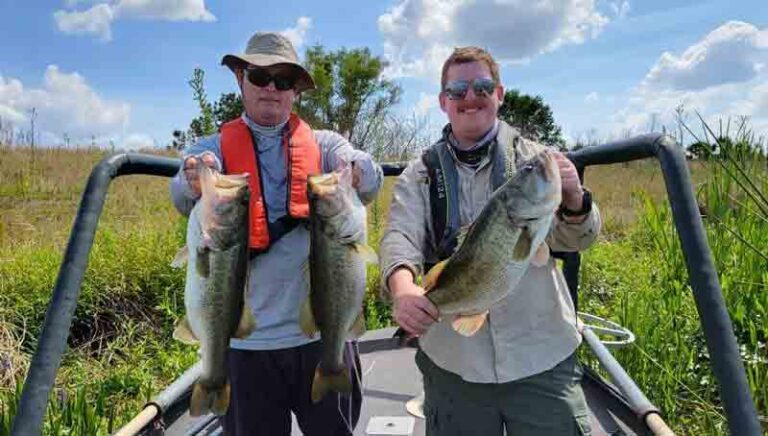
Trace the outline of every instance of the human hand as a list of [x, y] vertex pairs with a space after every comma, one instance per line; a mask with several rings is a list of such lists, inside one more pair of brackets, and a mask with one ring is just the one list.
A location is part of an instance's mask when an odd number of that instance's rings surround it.
[[583, 200], [583, 189], [578, 174], [577, 170], [573, 163], [560, 152], [554, 151], [552, 153], [558, 165], [562, 183], [562, 202], [567, 209], [573, 211], [577, 211], [582, 208]]
[[393, 303], [393, 318], [405, 331], [412, 335], [418, 336], [426, 332], [429, 327], [438, 320], [439, 315], [439, 311], [435, 305], [425, 296], [426, 291], [421, 287], [413, 283], [412, 278], [412, 274], [406, 269], [396, 270], [391, 276], [389, 280]]
[[216, 160], [214, 155], [210, 152], [205, 152], [200, 155], [187, 157], [184, 162], [184, 175], [191, 189], [197, 197], [201, 195], [201, 188], [197, 169], [200, 161], [204, 165], [210, 168], [216, 168]]

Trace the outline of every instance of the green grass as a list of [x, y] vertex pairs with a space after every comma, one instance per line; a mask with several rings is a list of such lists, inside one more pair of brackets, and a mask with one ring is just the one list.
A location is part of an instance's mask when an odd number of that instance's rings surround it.
[[[85, 278], [69, 341], [46, 417], [45, 434], [107, 434], [128, 421], [151, 398], [195, 361], [195, 349], [170, 339], [173, 325], [183, 310], [183, 274], [168, 265], [176, 251], [183, 243], [185, 222], [168, 202], [168, 179], [134, 176], [118, 179], [110, 189]], [[661, 174], [654, 162], [637, 162], [625, 165], [591, 168], [587, 173], [587, 185], [592, 189], [607, 224], [598, 244], [583, 254], [581, 305], [585, 310], [619, 322], [637, 334], [636, 344], [616, 353], [620, 361], [679, 434], [721, 434], [726, 428], [676, 234], [672, 226]], [[37, 150], [33, 158], [28, 151], [0, 147], [0, 264], [0, 436], [8, 433], [23, 379], [44, 316], [85, 181], [92, 166], [105, 155], [100, 151]], [[765, 159], [746, 154], [734, 155], [734, 159], [691, 164], [695, 188], [708, 216], [705, 223], [724, 294], [743, 353], [752, 392], [761, 414], [765, 416], [768, 396], [768, 358], [766, 351], [768, 297], [767, 228], [761, 195], [767, 193]], [[389, 306], [378, 298], [379, 280], [377, 267], [370, 265], [365, 310], [368, 329], [391, 325]], [[379, 198], [369, 206], [369, 244], [376, 250], [386, 218], [393, 180], [388, 179]], [[761, 183], [755, 193], [746, 182], [736, 183], [740, 171], [737, 166]]]
[[[639, 195], [641, 205], [638, 222], [624, 239], [602, 243], [585, 253], [581, 298], [587, 311], [610, 317], [634, 332], [638, 338], [633, 345], [616, 353], [618, 360], [653, 402], [664, 412], [672, 426], [681, 434], [723, 434], [727, 428], [693, 296], [679, 242], [667, 203], [654, 202], [646, 195]], [[706, 215], [704, 222], [727, 308], [732, 319], [753, 398], [764, 424], [768, 402], [768, 351], [766, 347], [768, 336], [768, 251], [768, 215], [763, 213], [761, 194], [768, 192], [765, 157], [745, 154], [712, 162], [698, 189], [699, 202]], [[744, 190], [735, 175], [741, 172], [753, 182], [757, 191]]]

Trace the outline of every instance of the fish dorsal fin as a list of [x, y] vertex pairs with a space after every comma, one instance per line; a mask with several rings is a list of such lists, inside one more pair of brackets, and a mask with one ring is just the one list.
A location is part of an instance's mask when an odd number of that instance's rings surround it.
[[256, 327], [256, 322], [255, 318], [246, 301], [243, 307], [241, 317], [237, 329], [234, 334], [233, 337], [240, 339], [248, 337], [253, 331]]
[[367, 263], [376, 264], [378, 263], [378, 257], [376, 253], [370, 246], [363, 244], [355, 243], [350, 245], [356, 252], [362, 256], [362, 257]]
[[300, 274], [303, 279], [307, 289], [311, 290], [311, 276], [310, 265], [309, 260], [305, 260], [307, 261], [304, 261], [300, 269]]
[[528, 228], [522, 228], [516, 244], [513, 249], [513, 259], [517, 261], [522, 261], [528, 258], [531, 252], [532, 244], [532, 237]]
[[438, 263], [432, 267], [424, 278], [424, 289], [428, 291], [435, 287], [437, 283], [438, 278], [444, 269], [447, 262], [447, 259]]
[[349, 339], [357, 339], [361, 337], [366, 331], [364, 315], [362, 311], [358, 315], [353, 324], [350, 328], [349, 333]]
[[311, 303], [311, 298], [309, 295], [305, 300], [301, 306], [299, 323], [302, 331], [306, 336], [313, 339], [318, 330], [314, 317], [312, 310]]
[[457, 235], [457, 247], [462, 245], [469, 231], [471, 226], [470, 225], [466, 225], [466, 226], [461, 227]]
[[190, 326], [186, 317], [185, 317], [180, 320], [175, 329], [173, 333], [173, 338], [187, 344], [193, 345], [198, 343], [199, 341], [195, 334], [193, 332]]
[[458, 333], [464, 336], [473, 336], [484, 324], [488, 315], [488, 310], [481, 313], [468, 315], [458, 315], [452, 322], [453, 329]]
[[179, 250], [172, 261], [170, 265], [174, 268], [180, 268], [188, 262], [189, 258], [189, 249], [186, 245], [179, 249]]

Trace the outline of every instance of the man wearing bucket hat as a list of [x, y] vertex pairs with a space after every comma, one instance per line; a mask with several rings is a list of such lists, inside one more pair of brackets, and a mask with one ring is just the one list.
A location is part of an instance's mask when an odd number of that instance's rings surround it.
[[348, 343], [344, 355], [352, 380], [352, 393], [326, 395], [319, 403], [313, 404], [310, 397], [312, 379], [320, 357], [320, 345], [317, 339], [306, 338], [299, 326], [299, 306], [308, 296], [308, 285], [301, 272], [309, 254], [309, 233], [305, 225], [308, 212], [306, 185], [307, 175], [333, 171], [343, 162], [354, 164], [354, 184], [362, 200], [367, 203], [376, 195], [383, 181], [382, 171], [369, 154], [353, 148], [345, 138], [335, 132], [312, 129], [291, 110], [297, 94], [315, 87], [312, 77], [300, 64], [291, 42], [278, 33], [257, 33], [251, 37], [244, 54], [228, 54], [221, 60], [234, 74], [241, 91], [244, 113], [238, 118], [222, 125], [219, 133], [203, 138], [183, 152], [183, 167], [170, 184], [173, 203], [181, 213], [188, 215], [201, 192], [194, 168], [202, 163], [226, 173], [251, 173], [250, 226], [249, 305], [259, 325], [248, 338], [231, 340], [228, 358], [228, 375], [231, 387], [229, 408], [222, 421], [227, 435], [290, 435], [292, 411], [304, 435], [350, 435], [359, 417], [362, 398], [359, 354], [354, 343]]

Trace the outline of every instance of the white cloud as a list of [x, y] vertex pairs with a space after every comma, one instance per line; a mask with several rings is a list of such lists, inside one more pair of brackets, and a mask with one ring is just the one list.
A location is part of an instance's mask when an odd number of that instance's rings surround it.
[[155, 144], [154, 139], [148, 135], [139, 133], [134, 133], [128, 135], [121, 140], [119, 144], [119, 148], [128, 151], [128, 150], [133, 151], [138, 150], [144, 148], [153, 148]]
[[25, 88], [19, 79], [0, 77], [0, 117], [14, 123], [16, 127], [26, 129], [30, 120], [32, 108], [36, 111], [35, 121], [37, 130], [43, 135], [62, 137], [65, 133], [73, 140], [84, 140], [95, 136], [118, 135], [127, 124], [130, 116], [130, 105], [126, 103], [106, 101], [93, 89], [89, 86], [83, 77], [77, 73], [63, 73], [54, 65], [50, 65], [44, 73], [42, 88]]
[[664, 53], [642, 81], [633, 89], [628, 104], [615, 116], [614, 131], [649, 131], [653, 125], [657, 131], [663, 126], [669, 127], [676, 126], [677, 115], [675, 109], [682, 104], [688, 114], [687, 125], [698, 128], [699, 122], [693, 111], [698, 111], [708, 123], [718, 124], [720, 120], [742, 116], [750, 117], [752, 125], [759, 129], [768, 129], [768, 72], [763, 66], [768, 60], [768, 28], [760, 30], [750, 24], [741, 22], [727, 22], [688, 48], [679, 56], [668, 52]]
[[761, 72], [768, 61], [768, 29], [760, 30], [750, 24], [737, 21], [731, 21], [720, 26], [698, 42], [687, 49], [679, 56], [669, 52], [664, 53], [646, 76], [645, 81], [648, 86], [671, 89], [686, 90], [698, 90], [717, 85], [728, 83], [749, 81]]
[[620, 1], [610, 2], [609, 6], [617, 18], [622, 19], [626, 17], [631, 9], [630, 2], [627, 0], [618, 0]]
[[593, 92], [588, 93], [585, 97], [585, 102], [590, 103], [598, 101], [599, 97], [598, 93], [593, 91]]
[[68, 12], [59, 10], [54, 13], [54, 18], [60, 31], [71, 34], [94, 34], [104, 41], [108, 41], [112, 39], [111, 28], [111, 24], [115, 17], [114, 11], [112, 7], [106, 4], [98, 4], [85, 11], [79, 12]]
[[554, 50], [561, 46], [569, 44], [579, 44], [597, 35], [609, 19], [597, 11], [594, 0], [538, 0], [534, 2], [527, 0], [401, 0], [378, 19], [379, 29], [384, 38], [384, 53], [390, 64], [387, 74], [394, 77], [415, 75], [436, 78], [444, 60], [454, 47], [464, 45], [476, 45], [486, 48], [502, 63], [523, 62], [538, 54]]
[[7, 79], [0, 76], [0, 117], [4, 122], [8, 122], [16, 124], [21, 123], [25, 118], [22, 108], [17, 107], [20, 99], [23, 93], [23, 87], [21, 82], [16, 79]]
[[[153, 19], [175, 21], [215, 21], [216, 17], [205, 8], [204, 0], [118, 0], [112, 3], [100, 2], [83, 11], [69, 11], [59, 10], [53, 13], [58, 29], [65, 33], [76, 34], [94, 34], [104, 41], [108, 41], [112, 39], [111, 25], [114, 20], [125, 18]], [[72, 7], [83, 1], [73, 0], [66, 0], [67, 6]]]
[[204, 0], [119, 0], [115, 6], [116, 10], [120, 15], [131, 16], [149, 19], [155, 19], [175, 21], [215, 21], [216, 17], [206, 9]]
[[439, 100], [438, 95], [434, 94], [428, 94], [421, 91], [418, 101], [415, 106], [415, 114], [418, 116], [425, 116], [429, 114], [432, 109], [438, 107]]
[[311, 18], [304, 16], [297, 18], [296, 26], [287, 28], [280, 32], [283, 35], [291, 41], [298, 52], [302, 45], [303, 46], [307, 32], [312, 28], [312, 22]]

